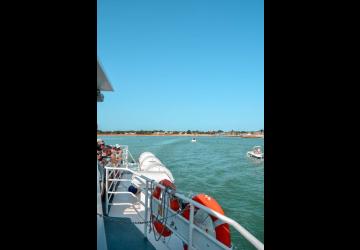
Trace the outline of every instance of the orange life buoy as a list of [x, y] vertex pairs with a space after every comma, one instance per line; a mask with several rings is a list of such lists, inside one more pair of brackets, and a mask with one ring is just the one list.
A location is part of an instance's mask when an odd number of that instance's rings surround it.
[[[219, 219], [211, 215], [209, 215], [212, 221], [215, 228], [216, 239], [221, 242], [225, 245], [229, 247], [231, 247], [231, 241], [230, 228], [228, 224], [226, 223], [221, 223]], [[214, 198], [204, 194], [199, 194], [195, 196], [191, 199], [219, 213], [223, 215], [224, 215], [224, 212], [221, 207]], [[190, 214], [190, 209], [185, 209], [183, 216], [184, 217], [188, 220], [189, 220]], [[184, 249], [187, 250], [188, 246], [184, 243]]]
[[[152, 215], [153, 219], [153, 224], [157, 232], [163, 236], [166, 237], [170, 236], [172, 233], [167, 227], [157, 220], [156, 219], [154, 215]], [[178, 211], [180, 207], [178, 200], [174, 198], [170, 198], [170, 208], [175, 211]], [[176, 188], [174, 184], [170, 181], [166, 179], [163, 180], [158, 183], [164, 186], [168, 187], [174, 190], [176, 190]], [[162, 191], [160, 187], [156, 187], [153, 193], [152, 192], [152, 196], [159, 200], [161, 199], [160, 197], [162, 193]], [[161, 206], [159, 206], [159, 211], [158, 211], [162, 216]]]

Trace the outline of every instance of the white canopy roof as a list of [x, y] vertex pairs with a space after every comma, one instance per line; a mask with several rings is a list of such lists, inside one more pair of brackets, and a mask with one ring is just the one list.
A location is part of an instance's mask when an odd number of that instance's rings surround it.
[[108, 79], [99, 62], [98, 60], [97, 63], [97, 89], [101, 91], [113, 91], [113, 88], [110, 83]]

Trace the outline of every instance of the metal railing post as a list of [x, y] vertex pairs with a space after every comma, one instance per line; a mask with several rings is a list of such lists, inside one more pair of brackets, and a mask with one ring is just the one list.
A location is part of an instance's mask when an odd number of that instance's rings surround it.
[[[146, 180], [145, 196], [145, 221], [149, 220], [148, 219], [148, 180]], [[144, 235], [146, 239], [147, 237], [147, 223], [144, 223]]]
[[[190, 207], [189, 230], [189, 240], [188, 238], [189, 250], [193, 248], [193, 231], [195, 227], [194, 222], [194, 210], [195, 206], [198, 208], [203, 210], [209, 214], [216, 217], [223, 222], [228, 224], [231, 226], [250, 243], [257, 249], [263, 250], [265, 245], [256, 238], [248, 231], [238, 223], [232, 219], [213, 210], [187, 197], [180, 193], [176, 192], [175, 191], [174, 196], [186, 202], [190, 203]], [[133, 170], [126, 168], [117, 168], [120, 170], [131, 173], [137, 177], [147, 182], [147, 189], [148, 187], [148, 183], [155, 183], [160, 189], [164, 190], [166, 187], [147, 177], [141, 174], [140, 174]], [[108, 191], [108, 187], [107, 182], [108, 176], [108, 172], [106, 172], [106, 194]], [[152, 196], [148, 194], [148, 189], [145, 196], [148, 196], [145, 202], [148, 202]], [[222, 248], [225, 247], [215, 239], [216, 244]], [[112, 167], [107, 167], [107, 170], [117, 169]], [[108, 200], [106, 200], [107, 204], [108, 206]], [[146, 208], [149, 204], [147, 203]], [[144, 182], [141, 183], [145, 184]]]
[[126, 146], [126, 153], [125, 157], [126, 161], [126, 168], [128, 168], [128, 155], [129, 149], [128, 151], [128, 146]]
[[190, 211], [189, 228], [189, 244], [188, 248], [189, 250], [193, 249], [192, 244], [193, 239], [192, 238], [193, 232], [193, 228], [194, 212], [194, 205], [190, 204]]
[[106, 174], [105, 177], [105, 191], [106, 201], [105, 199], [106, 203], [106, 207], [105, 212], [106, 210], [106, 215], [108, 215], [108, 202], [109, 204], [108, 195], [108, 169], [105, 169]]

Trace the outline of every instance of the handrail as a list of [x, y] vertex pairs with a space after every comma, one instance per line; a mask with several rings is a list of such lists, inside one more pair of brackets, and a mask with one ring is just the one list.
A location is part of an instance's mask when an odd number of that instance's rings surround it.
[[[137, 161], [134, 158], [128, 148], [128, 145], [119, 145], [120, 147], [123, 151], [123, 153], [125, 157], [123, 157], [124, 163], [124, 165], [128, 168], [129, 164], [130, 166], [137, 165], [138, 165]], [[128, 161], [129, 155], [132, 161], [132, 163], [129, 163]]]
[[126, 152], [128, 152], [131, 158], [134, 163], [138, 163], [136, 161], [129, 150]]
[[[222, 221], [232, 226], [233, 227], [246, 239], [256, 248], [260, 250], [264, 250], [264, 244], [238, 223], [232, 219], [213, 210], [181, 194], [176, 191], [172, 191], [171, 194], [199, 208], [216, 217]], [[138, 177], [140, 177], [149, 182], [155, 183], [157, 186], [166, 191], [166, 187], [147, 177], [132, 170], [127, 168], [121, 168], [104, 166], [106, 170], [121, 170], [129, 172], [133, 174]]]

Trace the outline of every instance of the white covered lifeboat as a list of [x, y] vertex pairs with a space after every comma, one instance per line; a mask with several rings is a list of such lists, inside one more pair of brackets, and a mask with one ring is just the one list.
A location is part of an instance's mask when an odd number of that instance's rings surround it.
[[139, 174], [141, 174], [147, 177], [156, 181], [156, 182], [160, 182], [162, 180], [166, 179], [172, 182], [172, 183], [176, 182], [171, 172], [153, 153], [149, 152], [145, 152], [140, 155], [139, 160], [139, 167], [140, 169]]

